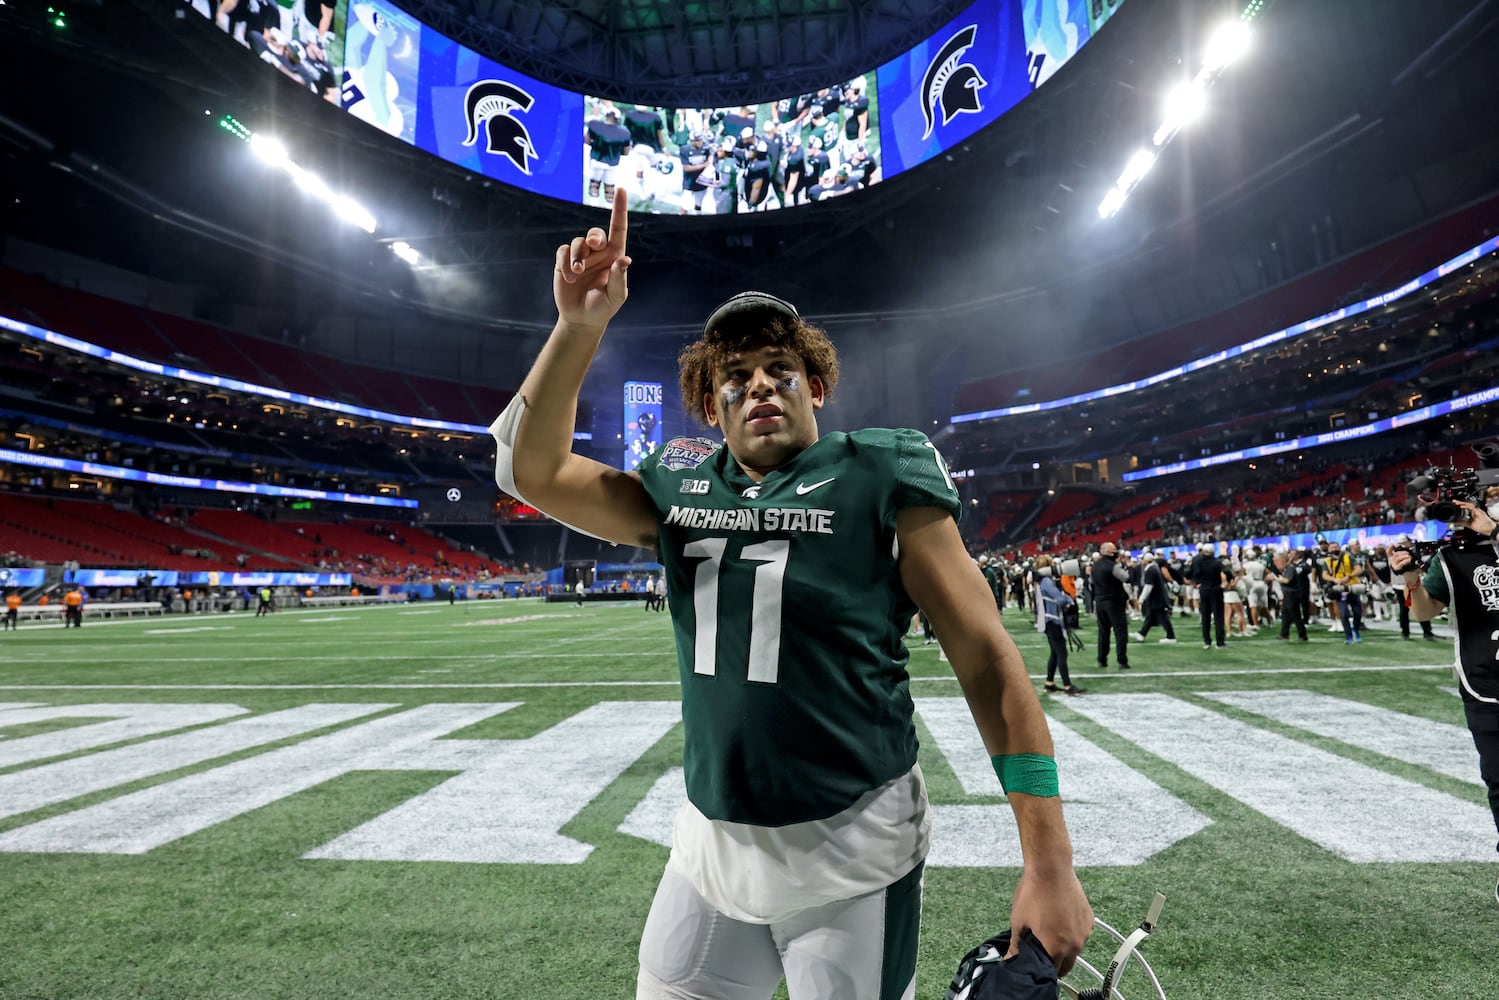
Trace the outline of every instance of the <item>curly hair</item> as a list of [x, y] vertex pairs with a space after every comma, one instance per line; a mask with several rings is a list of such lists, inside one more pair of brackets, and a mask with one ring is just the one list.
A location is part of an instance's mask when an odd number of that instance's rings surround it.
[[804, 366], [809, 377], [818, 377], [823, 384], [826, 398], [830, 398], [839, 379], [839, 359], [836, 349], [824, 330], [800, 319], [793, 320], [777, 319], [768, 325], [753, 330], [732, 332], [715, 330], [683, 348], [678, 356], [679, 384], [684, 410], [700, 423], [707, 423], [702, 401], [704, 396], [715, 392], [715, 373], [729, 357], [763, 347], [772, 346], [779, 347], [798, 358]]

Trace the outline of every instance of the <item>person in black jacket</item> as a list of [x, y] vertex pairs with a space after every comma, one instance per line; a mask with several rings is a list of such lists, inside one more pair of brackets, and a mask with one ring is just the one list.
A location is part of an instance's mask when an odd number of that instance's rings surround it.
[[1311, 584], [1309, 570], [1302, 560], [1300, 551], [1274, 553], [1272, 561], [1274, 578], [1282, 589], [1280, 640], [1289, 640], [1291, 627], [1295, 626], [1300, 641], [1308, 642], [1305, 608], [1309, 600]]
[[[1485, 785], [1495, 827], [1499, 831], [1499, 486], [1488, 486], [1479, 505], [1468, 501], [1455, 501], [1460, 513], [1452, 519], [1454, 533], [1432, 558], [1424, 573], [1408, 548], [1398, 546], [1390, 555], [1391, 572], [1403, 579], [1412, 612], [1419, 620], [1428, 622], [1449, 605], [1449, 620], [1455, 635], [1455, 672], [1467, 724], [1479, 757], [1480, 776]], [[1495, 883], [1494, 897], [1499, 903], [1499, 882]]]
[[1099, 553], [1091, 568], [1090, 578], [1092, 583], [1094, 610], [1098, 625], [1097, 660], [1099, 668], [1107, 668], [1111, 631], [1115, 642], [1120, 669], [1129, 669], [1127, 646], [1127, 614], [1128, 606], [1125, 585], [1128, 578], [1128, 572], [1116, 562], [1117, 546], [1107, 541], [1100, 548]]
[[1152, 627], [1159, 623], [1164, 629], [1166, 636], [1159, 641], [1164, 644], [1176, 644], [1176, 639], [1170, 613], [1172, 597], [1168, 591], [1169, 570], [1161, 564], [1153, 553], [1147, 552], [1141, 557], [1144, 568], [1141, 577], [1141, 587], [1140, 602], [1144, 623], [1136, 638], [1143, 642]]
[[1198, 586], [1202, 633], [1205, 649], [1213, 649], [1211, 630], [1215, 629], [1217, 648], [1226, 649], [1223, 591], [1227, 581], [1223, 565], [1217, 556], [1212, 543], [1202, 543], [1188, 568], [1188, 577]]

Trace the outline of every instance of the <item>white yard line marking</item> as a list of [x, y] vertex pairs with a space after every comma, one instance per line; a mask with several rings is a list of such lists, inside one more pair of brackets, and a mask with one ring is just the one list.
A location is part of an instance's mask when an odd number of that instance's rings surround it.
[[[453, 684], [396, 684], [384, 683], [346, 684], [45, 684], [0, 684], [0, 691], [99, 690], [382, 690], [405, 688], [493, 688], [658, 686], [679, 684], [677, 680], [663, 681], [657, 680], [617, 681], [548, 681]], [[1131, 677], [1217, 677], [1233, 675], [1286, 675], [1378, 671], [1451, 670], [1449, 664], [1364, 667], [1287, 668], [1256, 670], [1223, 670], [1192, 672], [1130, 674]], [[675, 650], [665, 653], [557, 654], [493, 654], [486, 656], [458, 654], [359, 657], [359, 661], [424, 659], [481, 662], [496, 659], [549, 659], [650, 657], [675, 660]], [[155, 658], [152, 665], [174, 663], [224, 663], [221, 657]], [[285, 662], [287, 657], [235, 657], [234, 662]], [[911, 677], [912, 682], [952, 683], [955, 676]], [[95, 663], [96, 659], [49, 659], [33, 661], [37, 665], [66, 662]], [[345, 660], [349, 657], [297, 657], [298, 662], [321, 660]], [[1032, 679], [1042, 679], [1045, 675], [1035, 674]]]
[[[1048, 719], [1057, 757], [1067, 763], [1058, 776], [1078, 865], [1134, 866], [1211, 824], [1210, 819], [1056, 719]], [[1023, 862], [1018, 834], [1008, 804], [933, 804], [933, 827], [940, 832], [934, 839], [929, 861], [934, 867], [1019, 867]], [[1003, 791], [981, 742], [975, 738], [971, 711], [963, 697], [916, 698], [916, 709], [967, 795], [1003, 796]]]
[[[217, 726], [41, 766], [0, 777], [0, 816], [11, 816], [159, 774], [355, 719], [397, 706], [392, 704], [332, 705], [313, 704], [229, 722]], [[195, 724], [203, 720], [186, 716], [183, 725]], [[202, 706], [177, 706], [179, 713]]]
[[1095, 696], [1070, 700], [1067, 708], [1105, 727], [1339, 857], [1354, 863], [1479, 861], [1493, 858], [1491, 819], [1486, 808], [1374, 768], [1165, 695], [1141, 694]]
[[142, 632], [146, 635], [159, 635], [228, 630], [233, 630], [236, 626], [229, 625], [225, 626], [194, 626], [167, 628], [147, 629]]
[[1467, 783], [1483, 784], [1473, 760], [1475, 752], [1467, 727], [1435, 721], [1337, 697], [1306, 691], [1203, 692], [1203, 697], [1366, 750], [1413, 763]]
[[173, 729], [205, 724], [244, 714], [247, 710], [233, 705], [190, 705], [131, 703], [127, 704], [87, 704], [19, 709], [0, 714], [0, 725], [21, 725], [55, 719], [78, 718], [98, 718], [102, 720], [47, 733], [6, 741], [0, 748], [0, 767], [7, 767], [169, 731]]

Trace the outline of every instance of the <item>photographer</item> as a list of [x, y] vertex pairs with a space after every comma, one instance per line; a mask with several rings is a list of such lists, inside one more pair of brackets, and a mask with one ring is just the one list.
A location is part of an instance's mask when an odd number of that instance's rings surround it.
[[[1324, 561], [1324, 579], [1328, 582], [1327, 599], [1329, 606], [1335, 605], [1338, 613], [1336, 617], [1341, 621], [1345, 644], [1358, 643], [1362, 641], [1363, 612], [1362, 597], [1364, 567], [1362, 553], [1341, 551], [1339, 544], [1332, 541]], [[1350, 549], [1358, 543], [1351, 542]]]
[[1063, 691], [1070, 696], [1082, 695], [1087, 689], [1072, 685], [1068, 669], [1068, 641], [1066, 633], [1065, 609], [1070, 606], [1075, 608], [1076, 602], [1059, 587], [1053, 576], [1054, 559], [1045, 554], [1037, 557], [1034, 568], [1037, 583], [1035, 599], [1040, 629], [1046, 636], [1050, 652], [1044, 691], [1055, 694], [1059, 689], [1054, 681], [1060, 671]]
[[[1480, 758], [1480, 774], [1486, 786], [1489, 804], [1499, 831], [1499, 523], [1499, 486], [1490, 486], [1483, 492], [1485, 509], [1466, 501], [1452, 501], [1466, 514], [1451, 543], [1440, 548], [1422, 575], [1409, 549], [1397, 548], [1390, 553], [1391, 571], [1403, 575], [1412, 613], [1423, 623], [1435, 617], [1444, 606], [1450, 606], [1450, 620], [1456, 639], [1456, 673], [1468, 726]], [[1499, 884], [1495, 885], [1495, 899], [1499, 902]]]

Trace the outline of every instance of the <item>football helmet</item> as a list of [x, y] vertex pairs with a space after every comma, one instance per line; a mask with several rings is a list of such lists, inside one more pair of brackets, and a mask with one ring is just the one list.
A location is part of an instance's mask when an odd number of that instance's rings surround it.
[[1022, 938], [1016, 956], [1007, 962], [1003, 959], [1010, 946], [1011, 933], [1008, 929], [984, 942], [964, 957], [945, 995], [945, 1000], [1113, 1000], [1127, 1000], [1119, 987], [1122, 974], [1132, 958], [1136, 959], [1153, 990], [1147, 997], [1167, 1000], [1157, 976], [1137, 949], [1153, 932], [1166, 898], [1157, 891], [1142, 924], [1127, 936], [1095, 916], [1095, 924], [1115, 940], [1119, 946], [1103, 972], [1079, 956], [1070, 978], [1089, 977], [1098, 984], [1081, 987], [1059, 980], [1052, 959], [1029, 933]]

